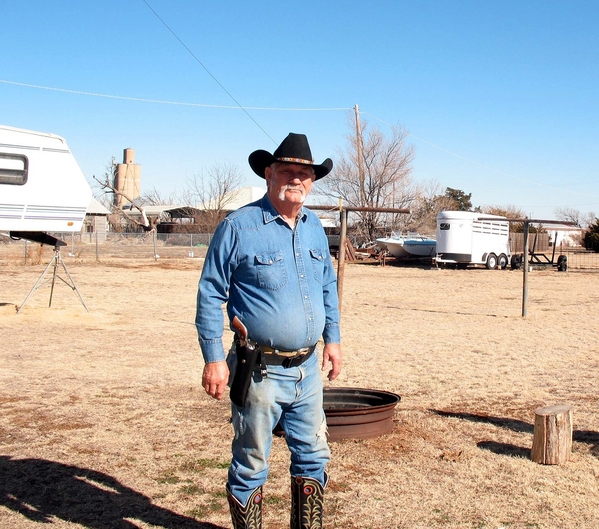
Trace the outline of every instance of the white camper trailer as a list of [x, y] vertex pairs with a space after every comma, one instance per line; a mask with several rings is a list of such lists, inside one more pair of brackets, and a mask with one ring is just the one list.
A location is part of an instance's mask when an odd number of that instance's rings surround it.
[[441, 265], [452, 264], [464, 269], [468, 264], [478, 265], [485, 265], [488, 269], [505, 268], [510, 261], [509, 224], [507, 217], [460, 211], [443, 211], [437, 215], [436, 238], [437, 242], [436, 251], [436, 262]]
[[52, 231], [67, 232], [80, 231], [92, 195], [90, 187], [64, 139], [56, 135], [14, 128], [0, 125], [0, 232], [9, 232], [13, 237], [28, 238], [41, 242], [40, 238], [45, 232]]

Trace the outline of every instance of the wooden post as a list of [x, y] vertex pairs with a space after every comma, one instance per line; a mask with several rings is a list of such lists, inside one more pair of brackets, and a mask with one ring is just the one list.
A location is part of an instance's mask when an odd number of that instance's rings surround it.
[[531, 459], [536, 462], [542, 464], [563, 464], [569, 459], [572, 448], [572, 415], [571, 406], [565, 405], [554, 405], [535, 410], [535, 418], [533, 443], [531, 453]]
[[347, 226], [347, 210], [341, 207], [341, 198], [340, 201], [340, 220], [341, 228], [340, 232], [339, 255], [337, 277], [337, 285], [339, 304], [339, 309], [341, 312], [343, 291], [344, 273], [346, 256]]

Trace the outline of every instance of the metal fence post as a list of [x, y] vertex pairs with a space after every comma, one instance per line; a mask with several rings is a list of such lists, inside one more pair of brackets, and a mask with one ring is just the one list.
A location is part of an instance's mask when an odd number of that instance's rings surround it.
[[523, 263], [524, 267], [523, 278], [523, 285], [522, 308], [522, 318], [527, 316], [528, 287], [529, 258], [528, 244], [529, 234], [529, 222], [525, 220], [524, 225], [524, 246], [523, 248], [524, 252]]

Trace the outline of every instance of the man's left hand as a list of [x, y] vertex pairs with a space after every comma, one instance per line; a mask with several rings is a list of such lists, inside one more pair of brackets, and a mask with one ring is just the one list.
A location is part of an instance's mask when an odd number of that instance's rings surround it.
[[340, 344], [331, 343], [325, 345], [323, 351], [323, 355], [322, 370], [325, 371], [329, 362], [331, 363], [331, 368], [328, 374], [328, 379], [331, 381], [335, 379], [339, 374], [341, 370], [342, 360], [342, 353]]

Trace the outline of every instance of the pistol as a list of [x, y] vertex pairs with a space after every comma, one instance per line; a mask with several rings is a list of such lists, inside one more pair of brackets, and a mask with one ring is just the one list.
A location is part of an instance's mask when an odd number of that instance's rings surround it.
[[247, 337], [248, 339], [248, 332], [245, 326], [237, 316], [234, 316], [232, 320], [231, 325], [236, 334], [237, 340], [239, 345], [243, 347], [248, 346]]

